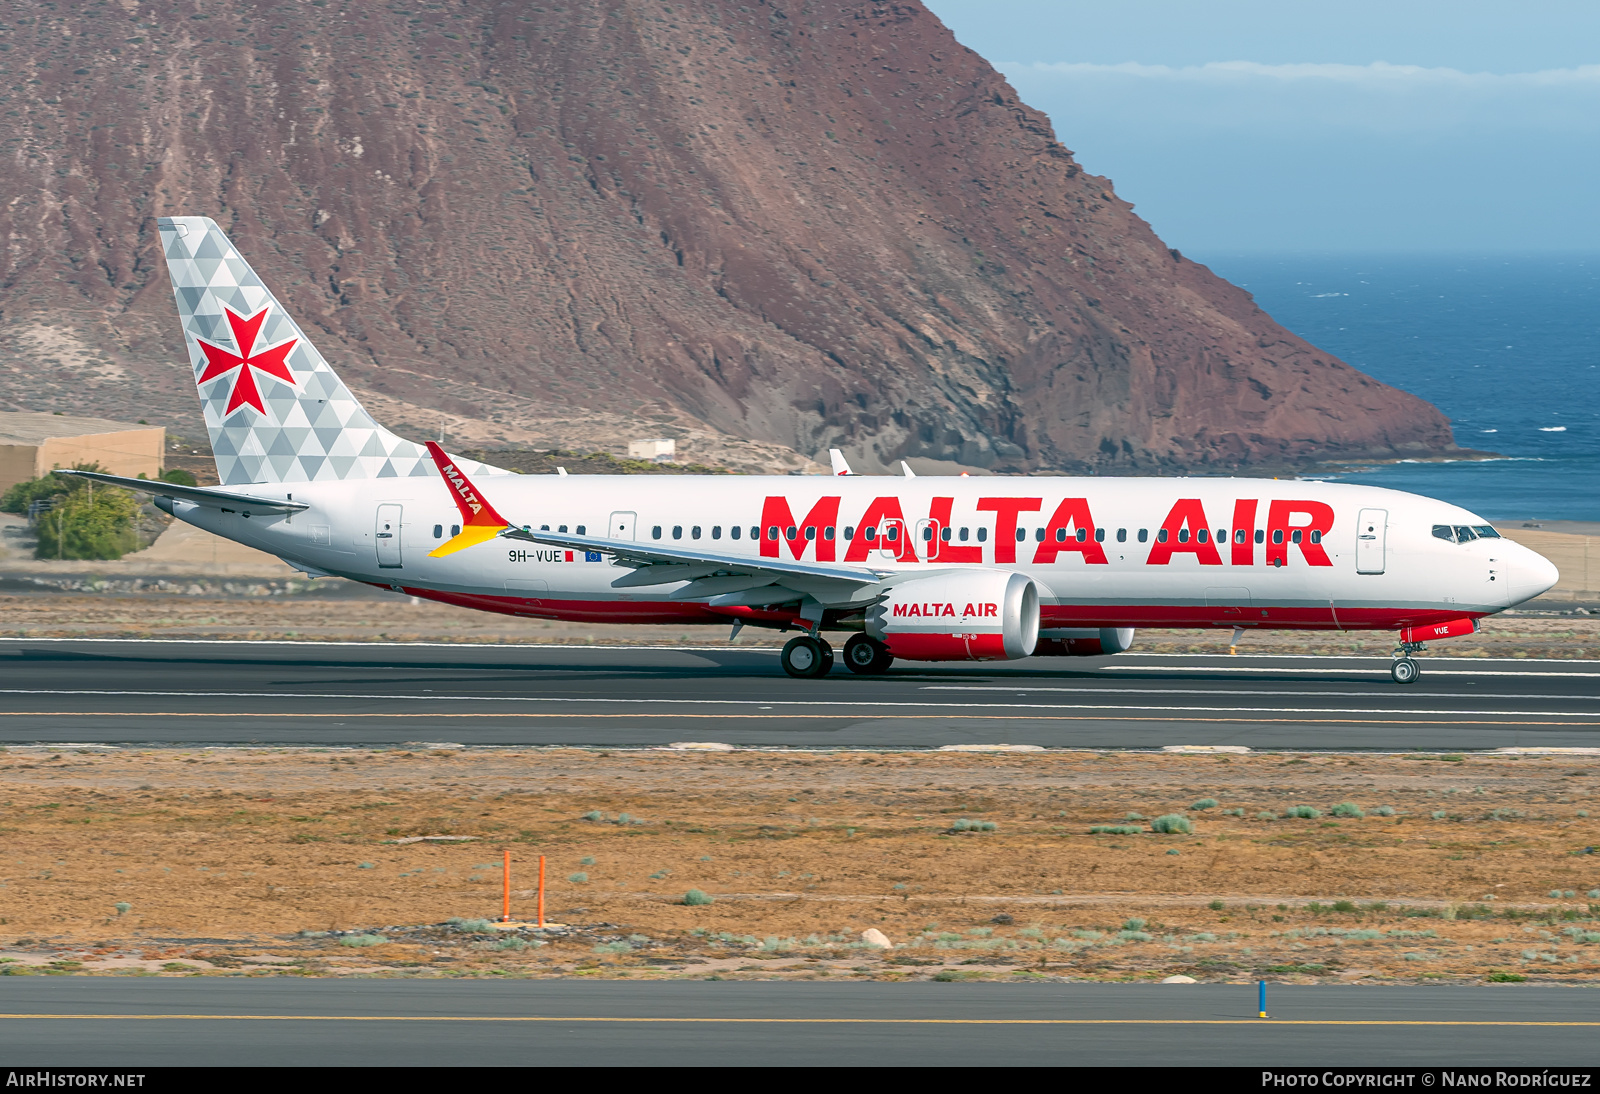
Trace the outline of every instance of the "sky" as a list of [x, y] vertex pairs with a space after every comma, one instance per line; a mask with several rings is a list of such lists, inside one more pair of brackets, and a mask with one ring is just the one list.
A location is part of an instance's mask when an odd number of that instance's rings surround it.
[[1593, 0], [993, 0], [925, 0], [958, 37], [1003, 72], [1026, 102], [1050, 115], [1059, 138], [1091, 173], [1105, 175], [1168, 244], [1195, 255], [1269, 253], [1525, 254], [1600, 251], [1600, 4]]

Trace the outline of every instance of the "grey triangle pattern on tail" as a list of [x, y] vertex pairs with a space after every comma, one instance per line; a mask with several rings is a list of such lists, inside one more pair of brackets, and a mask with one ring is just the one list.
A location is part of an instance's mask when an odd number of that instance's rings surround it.
[[[370, 416], [213, 220], [205, 217], [169, 217], [157, 222], [221, 484], [433, 476], [435, 471], [425, 447], [390, 433]], [[284, 361], [293, 383], [245, 363], [200, 382], [209, 361], [200, 339], [236, 357], [250, 348], [237, 346], [227, 310], [242, 320], [253, 318], [266, 308], [254, 346], [272, 348], [295, 340]], [[248, 401], [226, 410], [246, 368], [258, 391], [261, 410]], [[504, 470], [462, 459], [459, 464], [471, 474], [506, 474]]]

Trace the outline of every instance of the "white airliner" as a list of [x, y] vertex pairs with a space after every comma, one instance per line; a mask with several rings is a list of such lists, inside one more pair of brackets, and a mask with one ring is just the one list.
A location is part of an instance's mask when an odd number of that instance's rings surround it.
[[718, 622], [802, 631], [783, 648], [782, 666], [793, 677], [821, 677], [834, 661], [823, 632], [847, 633], [843, 661], [855, 673], [882, 673], [894, 660], [971, 661], [1118, 653], [1130, 647], [1136, 627], [1273, 629], [1398, 631], [1392, 677], [1403, 684], [1418, 678], [1413, 654], [1425, 641], [1473, 633], [1480, 619], [1541, 594], [1558, 581], [1555, 566], [1459, 507], [1411, 494], [1354, 485], [1244, 478], [912, 477], [857, 476], [838, 458], [831, 477], [522, 476], [396, 437], [370, 417], [213, 220], [173, 216], [158, 223], [222, 486], [193, 488], [85, 472], [86, 477], [150, 493], [174, 517], [274, 555], [313, 576], [334, 575], [441, 602], [525, 617], [634, 625]]

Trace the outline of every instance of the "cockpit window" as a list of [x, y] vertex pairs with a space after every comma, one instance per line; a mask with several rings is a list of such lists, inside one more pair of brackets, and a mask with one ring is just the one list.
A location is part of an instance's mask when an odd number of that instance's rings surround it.
[[1482, 538], [1503, 538], [1492, 526], [1463, 526], [1433, 525], [1432, 530], [1433, 536], [1448, 542], [1465, 543]]

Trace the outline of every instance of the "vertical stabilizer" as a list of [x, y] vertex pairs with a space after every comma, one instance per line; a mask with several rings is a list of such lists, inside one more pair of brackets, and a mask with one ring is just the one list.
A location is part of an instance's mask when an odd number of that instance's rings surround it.
[[[159, 218], [158, 225], [220, 479], [223, 485], [427, 476], [433, 467], [425, 448], [384, 430], [366, 411], [213, 220], [205, 217]], [[465, 460], [461, 466], [489, 474], [497, 470]]]

